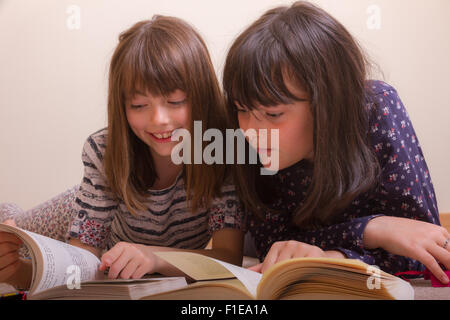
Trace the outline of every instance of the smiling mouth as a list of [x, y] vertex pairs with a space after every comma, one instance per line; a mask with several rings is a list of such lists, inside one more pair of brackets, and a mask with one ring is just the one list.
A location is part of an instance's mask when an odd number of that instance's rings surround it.
[[165, 139], [170, 138], [173, 134], [173, 130], [172, 132], [160, 133], [150, 133], [154, 136], [159, 139]]
[[172, 131], [170, 131], [157, 133], [153, 133], [147, 132], [147, 134], [151, 136], [155, 141], [160, 142], [170, 142], [172, 136], [176, 130], [176, 129]]

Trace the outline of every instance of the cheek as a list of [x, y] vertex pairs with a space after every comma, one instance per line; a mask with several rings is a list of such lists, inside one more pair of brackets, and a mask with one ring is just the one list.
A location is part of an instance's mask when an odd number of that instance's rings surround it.
[[297, 126], [289, 128], [285, 128], [282, 132], [280, 130], [280, 149], [286, 150], [291, 154], [293, 158], [299, 158], [296, 160], [301, 160], [311, 152], [313, 148], [313, 143], [312, 132], [309, 125], [305, 124], [304, 126]]
[[177, 125], [185, 128], [189, 128], [191, 125], [192, 121], [191, 112], [191, 108], [188, 106], [184, 106], [174, 111], [171, 117], [173, 120], [177, 122]]
[[144, 129], [146, 125], [146, 121], [145, 118], [142, 113], [138, 113], [130, 110], [127, 110], [126, 114], [128, 123], [133, 130], [134, 131]]
[[243, 130], [243, 131], [247, 131], [249, 129], [248, 125], [248, 121], [247, 116], [241, 113], [238, 113], [238, 120], [239, 128]]

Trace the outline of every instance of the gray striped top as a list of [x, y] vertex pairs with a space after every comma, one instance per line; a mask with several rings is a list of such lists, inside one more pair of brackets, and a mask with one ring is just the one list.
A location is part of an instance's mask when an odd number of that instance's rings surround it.
[[187, 206], [184, 181], [180, 174], [172, 186], [162, 190], [149, 190], [149, 196], [146, 210], [137, 211], [137, 216], [131, 215], [123, 201], [118, 200], [107, 187], [103, 163], [103, 157], [106, 145], [107, 129], [103, 129], [89, 136], [83, 147], [82, 158], [84, 166], [84, 174], [82, 182], [76, 196], [75, 208], [78, 213], [71, 225], [69, 231], [70, 236], [88, 245], [104, 249], [109, 249], [117, 243], [122, 241], [157, 246], [172, 247], [186, 249], [197, 249], [204, 248], [214, 231], [225, 228], [244, 229], [244, 214], [236, 195], [234, 186], [227, 184], [222, 187], [222, 197], [214, 199], [210, 208], [199, 210], [192, 215]]

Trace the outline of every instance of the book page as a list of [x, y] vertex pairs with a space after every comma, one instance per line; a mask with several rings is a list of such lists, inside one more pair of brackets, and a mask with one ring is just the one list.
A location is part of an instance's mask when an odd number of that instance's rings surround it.
[[153, 253], [174, 266], [196, 281], [209, 280], [233, 278], [236, 277], [227, 268], [217, 263], [212, 259], [206, 256], [199, 254], [187, 252], [165, 251], [154, 252]]
[[98, 270], [98, 266], [100, 265], [100, 261], [95, 255], [88, 251], [35, 233], [26, 231], [28, 235], [32, 237], [40, 248], [44, 260], [42, 277], [40, 282], [35, 288], [33, 293], [37, 293], [50, 288], [61, 285], [66, 285], [70, 276], [76, 272], [73, 266], [78, 267], [80, 271], [79, 280], [81, 282], [98, 279], [101, 279], [101, 274]]
[[230, 264], [223, 261], [218, 260], [211, 258], [213, 260], [222, 265], [235, 275], [238, 280], [242, 282], [242, 283], [255, 298], [257, 294], [257, 288], [262, 276], [260, 273]]
[[[16, 234], [29, 248], [33, 253], [33, 282], [30, 289], [30, 295], [61, 285], [67, 285], [70, 276], [73, 280], [82, 282], [96, 279], [100, 279], [104, 276], [98, 269], [100, 261], [95, 255], [88, 251], [51, 238], [46, 237], [20, 228], [4, 225], [0, 225], [0, 230]], [[42, 257], [42, 265], [37, 266]], [[36, 273], [37, 269], [42, 270], [42, 272]], [[35, 252], [37, 247], [40, 252]]]
[[154, 253], [182, 271], [195, 280], [208, 280], [232, 278], [237, 278], [255, 298], [256, 296], [256, 289], [260, 280], [262, 275], [256, 272], [218, 260], [199, 254], [187, 252], [164, 252], [160, 251]]

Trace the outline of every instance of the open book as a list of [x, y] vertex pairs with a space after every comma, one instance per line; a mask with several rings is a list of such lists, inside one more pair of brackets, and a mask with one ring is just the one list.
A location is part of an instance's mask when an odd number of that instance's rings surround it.
[[414, 300], [414, 291], [411, 285], [403, 280], [358, 260], [346, 259], [316, 258], [298, 258], [284, 261], [274, 265], [262, 275], [259, 273], [198, 254], [181, 252], [156, 252], [156, 254], [188, 275], [194, 282], [185, 287], [171, 291], [148, 296], [143, 299], [174, 299], [229, 300], [236, 299], [240, 300], [253, 299], [267, 300], [286, 299], [386, 299]]
[[32, 257], [32, 279], [31, 286], [28, 292], [28, 299], [128, 299], [139, 299], [148, 295], [188, 286], [184, 277], [152, 277], [136, 280], [108, 280], [103, 272], [97, 271], [101, 261], [92, 253], [84, 249], [28, 231], [0, 223], [0, 231], [12, 233], [18, 236], [28, 248]]
[[0, 224], [0, 231], [13, 233], [19, 237], [29, 249], [32, 255], [33, 271], [31, 286], [28, 295], [28, 299], [147, 299], [196, 300], [299, 299], [396, 299], [405, 300], [414, 299], [414, 291], [411, 285], [407, 282], [357, 260], [321, 258], [300, 258], [288, 260], [274, 265], [262, 275], [259, 273], [199, 254], [186, 252], [154, 252], [158, 256], [182, 271], [188, 277], [189, 285], [184, 277], [167, 277], [159, 278], [151, 277], [139, 280], [106, 280], [104, 274], [98, 271], [100, 260], [89, 251], [40, 235], [14, 227]]

